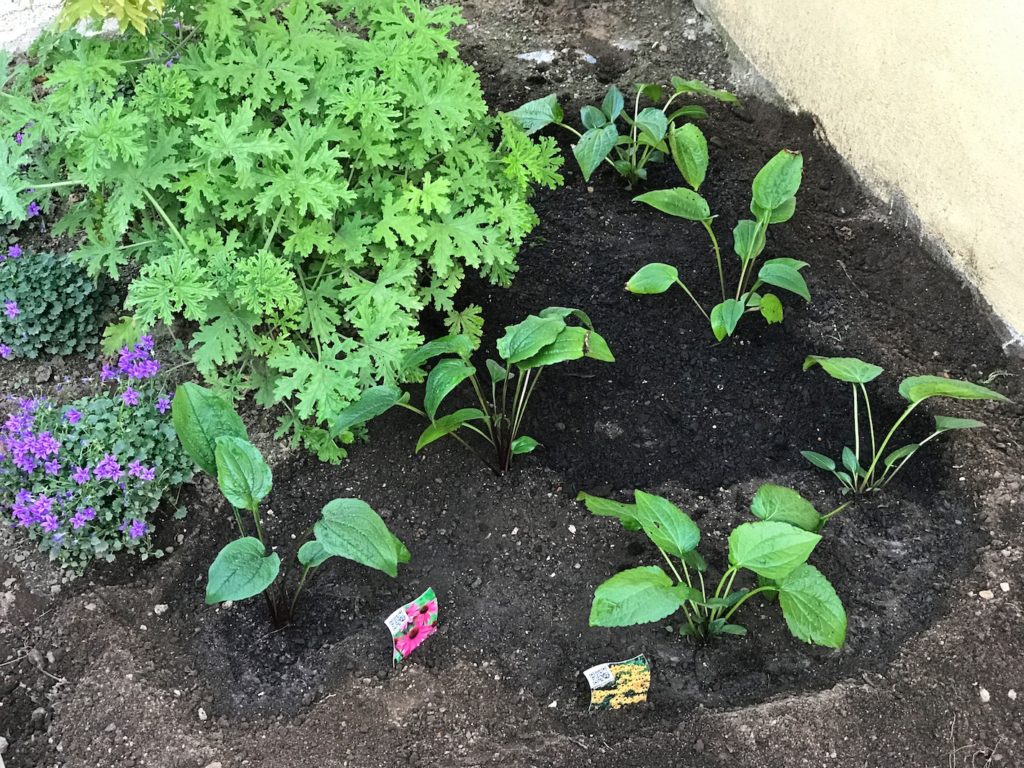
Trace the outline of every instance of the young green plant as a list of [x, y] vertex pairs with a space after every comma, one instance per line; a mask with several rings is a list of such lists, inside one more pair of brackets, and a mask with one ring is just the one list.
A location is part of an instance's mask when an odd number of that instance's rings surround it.
[[804, 371], [818, 365], [834, 379], [850, 384], [852, 395], [853, 425], [853, 448], [844, 445], [841, 456], [841, 467], [828, 456], [812, 451], [800, 452], [810, 463], [833, 474], [843, 486], [843, 493], [861, 493], [881, 490], [893, 479], [920, 448], [942, 434], [955, 430], [983, 427], [983, 422], [973, 419], [936, 415], [934, 419], [934, 430], [922, 440], [890, 450], [890, 446], [897, 431], [920, 404], [931, 397], [943, 397], [961, 400], [1007, 401], [1006, 396], [975, 383], [929, 375], [908, 377], [899, 384], [899, 393], [909, 404], [884, 435], [879, 438], [866, 385], [884, 372], [882, 368], [855, 358], [808, 356], [803, 364]]
[[660, 84], [638, 84], [630, 109], [626, 109], [625, 97], [615, 85], [607, 91], [600, 107], [589, 105], [583, 107], [580, 113], [583, 132], [565, 123], [563, 110], [555, 93], [524, 104], [510, 114], [529, 135], [554, 124], [579, 138], [572, 150], [586, 181], [602, 164], [606, 163], [625, 178], [630, 188], [647, 178], [647, 163], [662, 161], [670, 155], [681, 168], [690, 164], [690, 148], [685, 144], [679, 144], [676, 135], [690, 134], [697, 127], [690, 123], [680, 123], [685, 119], [707, 118], [707, 111], [699, 105], [676, 105], [677, 99], [687, 94], [710, 97], [721, 102], [734, 103], [739, 99], [728, 91], [712, 88], [699, 81], [672, 77], [672, 94], [661, 107], [648, 106], [641, 109], [641, 99], [658, 104], [665, 98], [665, 90]]
[[[707, 143], [696, 126], [683, 127], [689, 129], [676, 131], [672, 140], [680, 148], [673, 151], [683, 176], [693, 189], [682, 187], [648, 192], [634, 199], [672, 216], [700, 223], [710, 239], [717, 269], [721, 300], [708, 312], [681, 278], [675, 266], [658, 262], [646, 264], [629, 279], [625, 288], [636, 295], [660, 294], [678, 285], [709, 323], [718, 342], [732, 335], [745, 314], [759, 312], [768, 324], [781, 323], [784, 314], [782, 302], [775, 293], [762, 291], [762, 286], [773, 286], [796, 294], [808, 302], [811, 296], [801, 271], [808, 263], [790, 258], [767, 259], [758, 269], [757, 263], [766, 245], [766, 235], [770, 225], [788, 221], [795, 212], [796, 196], [802, 177], [802, 156], [798, 151], [782, 150], [760, 169], [753, 180], [750, 210], [755, 219], [740, 220], [733, 230], [733, 249], [741, 264], [734, 289], [726, 284], [726, 271], [718, 241], [713, 229], [714, 217], [707, 202], [698, 192], [708, 165]], [[678, 162], [681, 157], [687, 158], [685, 165]]]
[[[844, 645], [847, 625], [846, 611], [828, 579], [806, 561], [821, 538], [820, 534], [789, 522], [781, 512], [772, 518], [738, 525], [728, 536], [729, 565], [716, 583], [704, 580], [708, 565], [698, 551], [701, 533], [694, 520], [665, 498], [636, 490], [632, 505], [580, 493], [578, 497], [594, 515], [616, 517], [627, 530], [642, 530], [657, 549], [672, 575], [656, 564], [624, 570], [596, 587], [589, 620], [590, 626], [619, 627], [661, 621], [680, 611], [682, 618], [680, 634], [702, 641], [722, 634], [745, 635], [747, 630], [732, 619], [743, 604], [755, 596], [777, 597], [790, 633], [802, 641], [833, 648]], [[752, 588], [736, 587], [736, 580], [746, 571], [760, 579]], [[797, 520], [802, 516], [809, 517], [799, 510], [792, 513]]]
[[[539, 445], [535, 439], [522, 433], [526, 409], [545, 368], [555, 364], [586, 358], [613, 363], [614, 358], [604, 338], [596, 332], [589, 317], [578, 309], [550, 307], [535, 315], [529, 315], [522, 322], [505, 328], [505, 334], [495, 343], [500, 361], [486, 359], [487, 381], [483, 380], [470, 360], [474, 345], [464, 335], [451, 335], [429, 342], [405, 358], [402, 368], [411, 372], [435, 357], [443, 356], [427, 375], [422, 409], [409, 404], [409, 395], [396, 386], [383, 385], [368, 389], [360, 399], [340, 414], [333, 424], [332, 435], [339, 436], [396, 406], [407, 408], [431, 422], [420, 436], [416, 446], [417, 451], [445, 436], [452, 436], [479, 457], [498, 474], [508, 472], [515, 455], [529, 453]], [[461, 408], [442, 416], [437, 414], [443, 401], [463, 382], [468, 382], [479, 407]], [[480, 453], [459, 431], [471, 432], [490, 447], [491, 459]]]
[[369, 505], [355, 498], [336, 498], [323, 507], [320, 518], [301, 538], [314, 534], [296, 551], [297, 575], [290, 587], [279, 553], [269, 550], [259, 506], [272, 488], [272, 473], [259, 451], [249, 442], [245, 427], [230, 403], [195, 383], [180, 384], [172, 401], [173, 424], [184, 449], [199, 467], [214, 477], [231, 506], [239, 537], [222, 548], [209, 568], [206, 595], [206, 604], [243, 600], [263, 593], [274, 625], [278, 627], [290, 624], [298, 598], [312, 573], [332, 557], [342, 557], [397, 577], [398, 564], [410, 562], [410, 552]]

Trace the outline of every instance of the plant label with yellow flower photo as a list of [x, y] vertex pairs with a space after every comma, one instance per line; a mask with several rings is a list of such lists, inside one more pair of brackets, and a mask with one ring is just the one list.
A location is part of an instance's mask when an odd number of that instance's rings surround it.
[[601, 664], [588, 669], [583, 672], [591, 688], [591, 696], [590, 709], [618, 709], [629, 705], [646, 702], [651, 681], [650, 664], [645, 655], [641, 654], [631, 659]]
[[385, 621], [393, 639], [393, 662], [396, 666], [405, 659], [428, 637], [436, 632], [436, 624], [438, 617], [438, 602], [433, 589], [429, 587], [421, 596], [394, 611]]

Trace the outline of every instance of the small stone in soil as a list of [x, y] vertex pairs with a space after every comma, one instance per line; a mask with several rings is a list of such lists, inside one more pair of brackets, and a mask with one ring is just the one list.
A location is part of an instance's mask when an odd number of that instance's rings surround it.
[[986, 600], [990, 600], [994, 598], [994, 593], [990, 590], [981, 590], [978, 594], [981, 599]]
[[980, 699], [982, 703], [988, 703], [991, 697], [990, 692], [984, 688], [980, 688], [979, 693]]

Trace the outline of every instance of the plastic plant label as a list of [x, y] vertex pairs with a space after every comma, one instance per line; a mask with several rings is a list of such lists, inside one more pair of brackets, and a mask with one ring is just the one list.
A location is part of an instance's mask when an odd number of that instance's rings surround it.
[[646, 701], [651, 683], [650, 663], [644, 655], [640, 654], [634, 658], [622, 661], [600, 664], [585, 670], [584, 674], [591, 688], [590, 710], [617, 709]]
[[433, 589], [429, 587], [421, 596], [394, 611], [384, 622], [393, 637], [393, 662], [396, 666], [405, 659], [431, 635], [435, 633], [438, 616], [438, 602]]

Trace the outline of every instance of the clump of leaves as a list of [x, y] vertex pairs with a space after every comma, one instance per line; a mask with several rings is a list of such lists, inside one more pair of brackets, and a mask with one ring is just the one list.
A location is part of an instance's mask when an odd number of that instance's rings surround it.
[[625, 97], [617, 87], [611, 86], [599, 107], [588, 105], [581, 108], [580, 119], [584, 129], [583, 133], [564, 122], [564, 113], [555, 93], [527, 103], [510, 113], [530, 135], [553, 124], [579, 137], [572, 150], [586, 181], [605, 162], [626, 179], [631, 188], [647, 178], [647, 163], [660, 162], [670, 155], [680, 169], [695, 169], [691, 143], [695, 136], [704, 137], [694, 125], [683, 120], [707, 118], [707, 111], [699, 105], [677, 105], [677, 99], [688, 94], [710, 97], [721, 102], [735, 103], [739, 100], [731, 92], [712, 88], [699, 81], [673, 77], [671, 94], [661, 107], [648, 106], [641, 109], [641, 99], [658, 104], [665, 98], [665, 90], [660, 84], [637, 84], [630, 111], [626, 109]]
[[791, 150], [782, 150], [762, 167], [753, 179], [750, 209], [755, 219], [740, 220], [733, 230], [733, 250], [741, 263], [735, 289], [727, 290], [724, 264], [718, 241], [713, 230], [714, 217], [707, 202], [697, 191], [703, 181], [708, 162], [707, 144], [699, 130], [695, 128], [680, 136], [679, 143], [686, 146], [689, 165], [679, 167], [692, 189], [682, 187], [649, 192], [634, 198], [669, 215], [700, 223], [709, 236], [718, 272], [721, 300], [708, 312], [682, 280], [676, 267], [665, 263], [651, 263], [644, 266], [629, 279], [625, 289], [636, 294], [661, 294], [677, 284], [708, 321], [718, 342], [732, 335], [745, 314], [758, 313], [770, 324], [781, 322], [784, 314], [782, 302], [775, 293], [763, 291], [762, 286], [772, 286], [789, 291], [810, 302], [810, 295], [801, 270], [809, 264], [792, 258], [767, 259], [758, 269], [756, 263], [766, 247], [766, 234], [770, 225], [788, 221], [796, 210], [796, 195], [802, 178], [802, 154]]
[[852, 393], [853, 428], [854, 448], [844, 446], [841, 456], [841, 469], [833, 459], [813, 451], [801, 451], [802, 455], [813, 465], [833, 474], [842, 484], [844, 493], [861, 493], [880, 490], [887, 486], [918, 450], [933, 439], [950, 431], [983, 427], [983, 422], [973, 419], [936, 415], [934, 419], [934, 430], [922, 440], [892, 450], [890, 446], [898, 430], [919, 405], [934, 396], [963, 400], [1008, 401], [1002, 394], [975, 383], [929, 375], [908, 377], [900, 383], [898, 392], [909, 404], [883, 436], [876, 429], [866, 385], [883, 373], [883, 368], [855, 358], [810, 356], [804, 362], [804, 370], [819, 366], [834, 379], [850, 384]]
[[[505, 334], [495, 343], [500, 361], [486, 359], [487, 380], [480, 376], [470, 359], [474, 344], [462, 335], [449, 336], [429, 342], [406, 358], [405, 365], [411, 370], [434, 358], [440, 357], [427, 376], [422, 410], [410, 404], [408, 394], [394, 386], [379, 386], [368, 390], [361, 399], [340, 414], [333, 427], [334, 434], [342, 434], [398, 405], [412, 411], [431, 422], [417, 440], [417, 451], [447, 435], [458, 440], [499, 474], [509, 471], [514, 456], [531, 452], [540, 444], [535, 439], [522, 433], [526, 409], [545, 368], [560, 363], [586, 358], [613, 363], [614, 358], [604, 338], [597, 333], [589, 317], [578, 309], [551, 307], [516, 324], [505, 328]], [[444, 400], [464, 382], [468, 382], [479, 407], [460, 408], [443, 416], [437, 415]], [[490, 458], [478, 452], [459, 430], [471, 432], [490, 447]]]
[[95, 21], [102, 22], [111, 18], [116, 21], [122, 33], [130, 26], [145, 36], [149, 24], [160, 18], [164, 10], [165, 0], [65, 0], [58, 19], [61, 28], [66, 29], [83, 21]]
[[396, 577], [399, 564], [410, 562], [410, 552], [369, 505], [355, 498], [338, 498], [325, 505], [312, 529], [313, 537], [301, 544], [295, 555], [300, 570], [290, 584], [279, 553], [268, 548], [259, 506], [272, 489], [272, 472], [257, 448], [250, 443], [243, 423], [229, 402], [195, 383], [179, 385], [172, 403], [173, 423], [182, 445], [198, 466], [216, 479], [221, 491], [231, 506], [239, 537], [223, 547], [209, 568], [206, 595], [206, 604], [241, 600], [264, 594], [274, 626], [284, 626], [292, 620], [296, 603], [310, 575], [332, 557], [346, 558]]
[[116, 296], [111, 282], [102, 276], [93, 281], [83, 268], [66, 257], [49, 253], [23, 253], [19, 245], [7, 248], [7, 256], [0, 259], [0, 303], [5, 309], [0, 315], [0, 356], [34, 358], [41, 354], [66, 355], [87, 350], [96, 344], [116, 302]]
[[[665, 498], [636, 490], [634, 503], [624, 503], [580, 493], [579, 497], [593, 514], [617, 518], [628, 531], [642, 530], [657, 549], [672, 575], [656, 564], [621, 571], [596, 588], [590, 615], [590, 626], [619, 627], [661, 621], [681, 611], [680, 634], [702, 641], [722, 634], [745, 635], [747, 629], [733, 622], [734, 615], [745, 602], [756, 596], [777, 597], [784, 618], [791, 633], [804, 642], [835, 648], [844, 645], [847, 623], [846, 611], [829, 580], [807, 561], [822, 536], [794, 522], [818, 525], [804, 509], [788, 509], [789, 515], [778, 512], [761, 521], [737, 525], [728, 536], [728, 566], [712, 591], [712, 581], [705, 582], [707, 563], [698, 551], [701, 533], [693, 519]], [[736, 579], [747, 571], [759, 580], [752, 588], [736, 587]], [[755, 515], [763, 511], [766, 499], [759, 491], [760, 501], [755, 497]], [[791, 500], [775, 495], [783, 505]]]
[[[552, 138], [533, 141], [507, 116], [489, 117], [476, 72], [462, 61], [449, 32], [463, 20], [452, 6], [426, 7], [417, 0], [352, 0], [339, 6], [326, 0], [236, 1], [169, 2], [167, 18], [180, 19], [180, 28], [159, 36], [113, 38], [67, 36], [37, 49], [40, 60], [17, 65], [0, 114], [0, 215], [21, 222], [37, 199], [42, 211], [67, 210], [54, 230], [87, 235], [77, 255], [93, 274], [133, 275], [125, 301], [139, 329], [185, 321], [193, 332], [188, 345], [199, 373], [218, 390], [236, 395], [251, 391], [260, 405], [286, 405], [280, 434], [291, 434], [326, 460], [339, 461], [344, 453], [325, 426], [371, 383], [398, 383], [402, 357], [425, 341], [418, 329], [420, 312], [430, 304], [444, 314], [468, 271], [505, 286], [516, 271], [516, 251], [538, 219], [528, 201], [534, 185], [556, 186], [561, 162]], [[68, 206], [55, 206], [50, 197], [74, 191]]]

